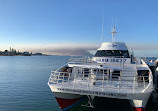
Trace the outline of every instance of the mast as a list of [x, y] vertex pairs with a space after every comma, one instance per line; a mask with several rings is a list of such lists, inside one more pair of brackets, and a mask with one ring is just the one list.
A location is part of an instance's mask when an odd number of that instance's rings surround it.
[[101, 39], [101, 43], [103, 41], [104, 33], [104, 15], [103, 13], [103, 17], [102, 26], [102, 32]]
[[112, 33], [111, 31], [112, 35], [112, 42], [115, 42], [115, 34], [117, 33], [115, 27], [115, 25], [112, 29]]

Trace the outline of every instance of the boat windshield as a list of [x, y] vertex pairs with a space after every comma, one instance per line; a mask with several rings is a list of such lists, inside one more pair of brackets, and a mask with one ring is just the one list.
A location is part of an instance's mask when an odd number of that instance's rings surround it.
[[95, 57], [119, 57], [130, 58], [128, 51], [129, 50], [98, 50], [95, 55]]

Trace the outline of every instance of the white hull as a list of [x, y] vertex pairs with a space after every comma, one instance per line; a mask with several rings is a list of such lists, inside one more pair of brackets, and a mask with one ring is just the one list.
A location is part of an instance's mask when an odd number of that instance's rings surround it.
[[50, 88], [55, 95], [55, 97], [58, 97], [68, 99], [72, 99], [81, 98], [81, 97], [89, 95], [89, 96], [94, 97], [104, 97], [109, 98], [124, 99], [129, 100], [132, 106], [134, 111], [141, 111], [145, 110], [146, 105], [151, 94], [151, 92], [145, 93], [123, 93], [107, 92], [97, 91], [83, 90], [85, 89], [80, 90], [76, 89], [60, 88], [49, 85], [50, 87]]

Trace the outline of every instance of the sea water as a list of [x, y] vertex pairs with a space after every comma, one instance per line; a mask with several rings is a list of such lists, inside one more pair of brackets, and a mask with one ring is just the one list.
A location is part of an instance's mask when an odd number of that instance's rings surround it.
[[0, 111], [58, 111], [60, 110], [56, 101], [48, 85], [47, 84], [50, 74], [51, 70], [54, 70], [62, 65], [64, 65], [67, 61], [69, 57], [67, 56], [1, 56], [0, 59]]
[[[50, 74], [51, 70], [54, 70], [68, 62], [69, 56], [0, 56], [0, 111], [60, 111], [59, 107], [48, 85], [47, 84]], [[102, 110], [106, 109], [108, 111], [115, 111], [120, 109], [122, 110], [129, 111], [129, 108], [125, 108], [129, 105], [126, 101], [117, 101], [110, 99], [105, 102], [105, 108]]]

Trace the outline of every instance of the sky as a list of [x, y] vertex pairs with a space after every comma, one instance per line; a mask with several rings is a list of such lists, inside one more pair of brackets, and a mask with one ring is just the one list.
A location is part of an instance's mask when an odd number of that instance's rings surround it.
[[[158, 33], [158, 1], [156, 0], [0, 0], [0, 50], [10, 49], [8, 48], [11, 47], [21, 51], [43, 52], [43, 53], [55, 55], [87, 55], [89, 54], [88, 50], [96, 50], [100, 46], [101, 42], [107, 42], [111, 41], [111, 29], [113, 25], [116, 25], [117, 32], [116, 37], [116, 41], [121, 42], [126, 42], [127, 45], [133, 47], [136, 56], [158, 56]], [[102, 24], [104, 29], [102, 35]]]

